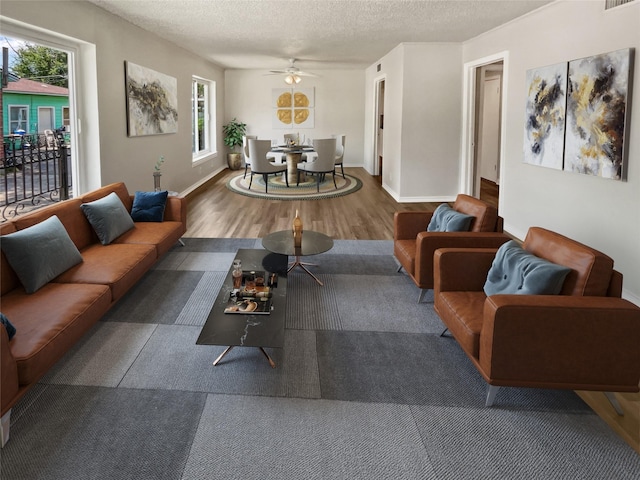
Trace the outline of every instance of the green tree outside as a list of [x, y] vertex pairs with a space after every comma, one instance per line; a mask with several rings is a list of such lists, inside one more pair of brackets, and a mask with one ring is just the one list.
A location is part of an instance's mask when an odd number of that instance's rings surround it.
[[67, 54], [61, 51], [40, 45], [25, 44], [15, 51], [17, 57], [12, 67], [13, 72], [20, 77], [49, 84], [68, 88], [68, 71]]

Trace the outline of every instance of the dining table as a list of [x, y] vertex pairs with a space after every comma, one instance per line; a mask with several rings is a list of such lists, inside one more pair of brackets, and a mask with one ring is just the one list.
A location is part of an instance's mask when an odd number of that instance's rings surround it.
[[[307, 154], [315, 152], [313, 146], [307, 145], [277, 145], [272, 147], [270, 153], [284, 153], [287, 165], [287, 173], [289, 185], [296, 184], [298, 181], [298, 165], [302, 158], [303, 153]], [[301, 176], [300, 180], [305, 180], [304, 172], [301, 172]]]

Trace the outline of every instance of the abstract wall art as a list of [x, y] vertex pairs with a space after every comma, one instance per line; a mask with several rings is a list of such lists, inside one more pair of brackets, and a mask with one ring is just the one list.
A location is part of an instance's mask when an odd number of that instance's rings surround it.
[[527, 97], [525, 111], [524, 148], [524, 162], [531, 164], [562, 170], [563, 166], [563, 150], [565, 130], [565, 114], [567, 79], [567, 62], [559, 64], [528, 70], [526, 75]]
[[125, 76], [127, 107], [127, 130], [130, 137], [137, 136], [176, 133], [178, 124], [177, 97], [177, 79], [130, 62], [125, 62]]
[[272, 90], [272, 104], [274, 108], [272, 119], [272, 128], [288, 128], [292, 127], [303, 128], [314, 128], [314, 87], [310, 88], [286, 89], [277, 88]]
[[628, 134], [630, 107], [629, 103], [634, 49], [623, 49], [612, 52], [580, 59], [569, 62], [567, 109], [564, 170], [618, 180], [624, 179], [626, 172]]

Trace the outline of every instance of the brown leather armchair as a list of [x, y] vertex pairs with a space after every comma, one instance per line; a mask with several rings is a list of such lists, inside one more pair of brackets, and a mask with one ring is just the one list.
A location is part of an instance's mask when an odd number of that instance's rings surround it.
[[439, 249], [435, 255], [434, 307], [443, 322], [489, 385], [486, 406], [492, 405], [499, 386], [604, 391], [620, 415], [620, 408], [611, 392], [640, 392], [640, 307], [621, 298], [622, 275], [613, 269], [613, 260], [599, 251], [556, 233], [537, 227], [531, 227], [522, 247], [537, 257], [571, 268], [559, 295], [485, 295], [483, 287], [497, 249]]
[[451, 247], [475, 247], [486, 248], [497, 247], [511, 239], [503, 232], [503, 219], [498, 216], [496, 208], [476, 198], [460, 193], [452, 207], [456, 211], [475, 217], [468, 232], [426, 232], [433, 212], [417, 211], [396, 212], [394, 216], [394, 255], [400, 264], [399, 271], [403, 268], [421, 290], [418, 301], [421, 302], [426, 291], [434, 288], [433, 269], [433, 255], [438, 248]]

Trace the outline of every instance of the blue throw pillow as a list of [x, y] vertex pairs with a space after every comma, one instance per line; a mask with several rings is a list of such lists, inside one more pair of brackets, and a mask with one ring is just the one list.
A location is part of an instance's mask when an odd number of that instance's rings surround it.
[[164, 213], [168, 195], [168, 191], [152, 192], [146, 192], [136, 191], [134, 198], [131, 214], [133, 221], [138, 222], [162, 222], [164, 217]]
[[19, 278], [27, 293], [33, 293], [51, 280], [75, 265], [83, 261], [82, 256], [68, 234], [58, 217], [55, 215], [35, 225], [1, 237], [1, 247], [9, 263]]
[[475, 217], [461, 213], [455, 210], [447, 204], [441, 204], [436, 209], [427, 228], [427, 231], [432, 232], [448, 232], [469, 231], [472, 222]]
[[9, 341], [10, 340], [12, 339], [16, 332], [16, 328], [15, 328], [4, 314], [0, 313], [0, 322], [6, 328], [7, 332]]
[[484, 287], [484, 291], [487, 296], [498, 294], [549, 295], [560, 294], [565, 279], [571, 269], [537, 257], [523, 249], [517, 242], [512, 240], [499, 247], [487, 277]]
[[120, 199], [114, 191], [108, 195], [95, 201], [82, 204], [81, 208], [95, 231], [102, 244], [107, 245], [124, 233], [134, 227], [134, 223], [129, 213]]

